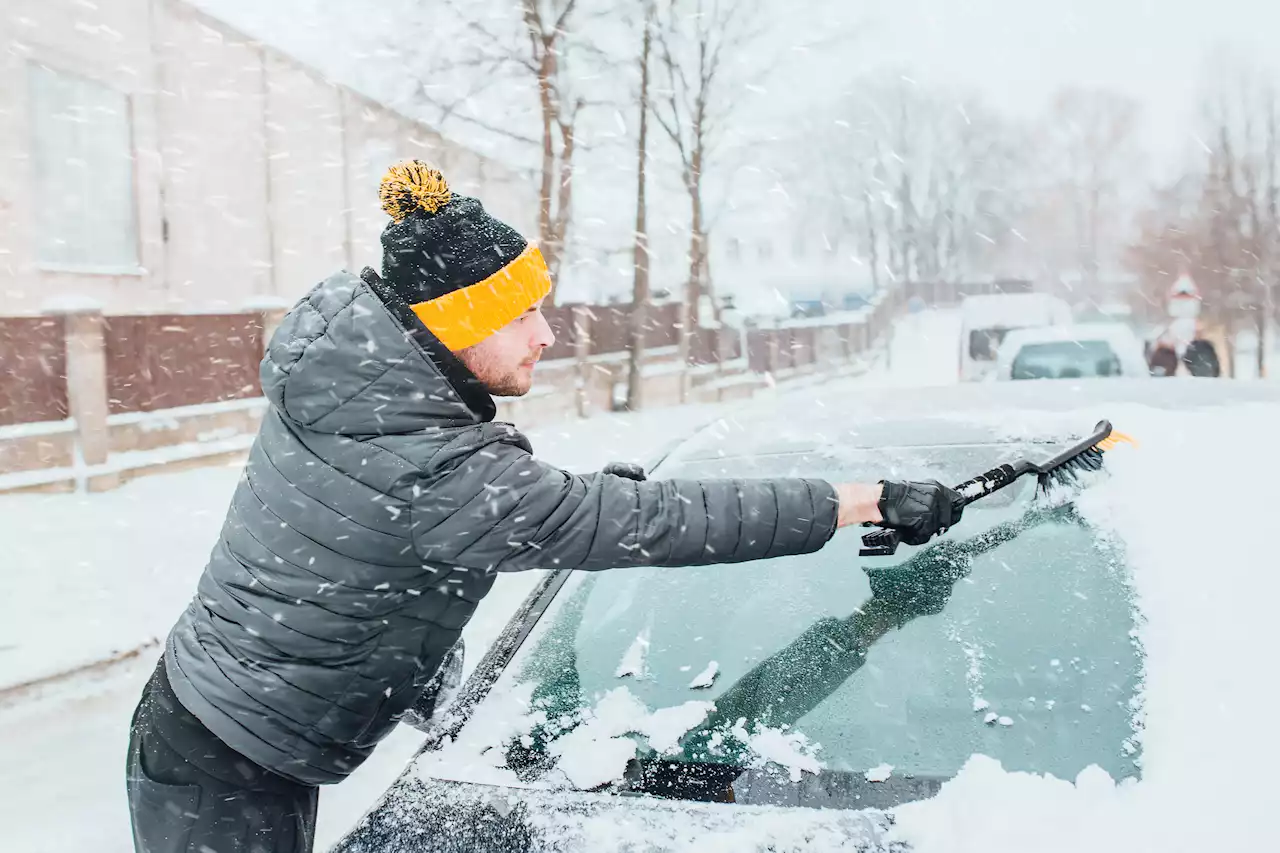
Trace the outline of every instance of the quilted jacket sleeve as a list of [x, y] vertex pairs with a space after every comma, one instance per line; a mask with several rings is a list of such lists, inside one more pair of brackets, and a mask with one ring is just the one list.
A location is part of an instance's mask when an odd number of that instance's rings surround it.
[[537, 568], [602, 569], [631, 566], [682, 566], [737, 562], [811, 552], [820, 549], [836, 530], [837, 494], [826, 481], [801, 479], [741, 480], [634, 480], [609, 474], [574, 475], [534, 459], [523, 436], [499, 425], [489, 425], [447, 445], [435, 456], [412, 493], [414, 547], [424, 561], [482, 570], [515, 571]]

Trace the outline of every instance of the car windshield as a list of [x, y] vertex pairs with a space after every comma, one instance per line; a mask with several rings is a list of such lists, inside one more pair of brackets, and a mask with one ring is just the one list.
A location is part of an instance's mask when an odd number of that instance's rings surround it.
[[[745, 564], [686, 569], [636, 569], [574, 577], [549, 610], [536, 642], [526, 643], [513, 662], [516, 682], [534, 683], [533, 704], [546, 722], [508, 749], [509, 767], [550, 767], [556, 739], [573, 730], [607, 694], [622, 686], [650, 711], [708, 699], [716, 708], [680, 736], [665, 755], [639, 750], [667, 766], [759, 767], [762, 755], [789, 767], [862, 778], [949, 779], [974, 752], [998, 758], [1007, 769], [1050, 773], [1067, 780], [1092, 763], [1118, 778], [1137, 775], [1134, 697], [1141, 669], [1125, 568], [1118, 554], [1086, 526], [1069, 505], [1037, 510], [1034, 482], [1022, 482], [967, 508], [963, 524], [927, 548], [902, 547], [894, 557], [859, 558], [859, 535], [845, 531], [818, 554]], [[1023, 454], [1048, 455], [1044, 448], [993, 445], [862, 451], [834, 457], [802, 454], [683, 465], [660, 473], [684, 477], [801, 475], [863, 481], [882, 476], [958, 481]], [[894, 794], [898, 801], [929, 795], [907, 787]]]
[[1122, 374], [1120, 360], [1110, 345], [1104, 341], [1059, 341], [1023, 345], [1019, 350], [1012, 364], [1012, 378], [1016, 380], [1037, 379], [1111, 377]]

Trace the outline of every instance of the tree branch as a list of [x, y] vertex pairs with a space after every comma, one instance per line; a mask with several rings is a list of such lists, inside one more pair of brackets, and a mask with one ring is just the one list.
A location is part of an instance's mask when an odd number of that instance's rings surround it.
[[576, 4], [576, 0], [568, 0], [568, 1], [558, 17], [555, 24], [554, 31], [557, 35], [563, 33], [567, 25], [567, 20], [572, 13]]

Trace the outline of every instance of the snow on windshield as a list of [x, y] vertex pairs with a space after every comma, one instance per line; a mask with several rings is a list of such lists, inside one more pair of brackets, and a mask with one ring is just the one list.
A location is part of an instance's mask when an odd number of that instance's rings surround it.
[[1000, 413], [1009, 435], [1044, 436], [1073, 423], [1104, 415], [1142, 442], [1137, 451], [1124, 446], [1108, 454], [1109, 476], [1084, 494], [1076, 504], [1092, 523], [1122, 540], [1140, 608], [1139, 635], [1147, 657], [1141, 698], [1145, 711], [1141, 739], [1144, 777], [1119, 784], [1095, 766], [1071, 780], [1008, 771], [991, 759], [977, 755], [933, 799], [898, 807], [896, 833], [919, 851], [1082, 851], [1280, 849], [1280, 828], [1275, 819], [1273, 770], [1280, 761], [1280, 730], [1274, 719], [1280, 688], [1268, 673], [1274, 670], [1274, 644], [1258, 642], [1260, 627], [1274, 623], [1280, 598], [1276, 536], [1270, 484], [1280, 477], [1280, 456], [1273, 447], [1280, 407], [1260, 405], [1174, 413], [1127, 405], [1085, 414]]

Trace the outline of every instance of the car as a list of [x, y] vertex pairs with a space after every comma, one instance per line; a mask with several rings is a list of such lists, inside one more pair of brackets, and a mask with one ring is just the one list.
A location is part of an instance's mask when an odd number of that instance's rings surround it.
[[1000, 380], [1065, 379], [1128, 377], [1132, 378], [1149, 377], [1150, 372], [1141, 341], [1129, 327], [1119, 323], [1088, 323], [1025, 329], [1010, 332], [1001, 344], [997, 354], [995, 377]]
[[[967, 507], [963, 522], [926, 547], [903, 546], [895, 556], [859, 557], [859, 531], [843, 531], [818, 553], [739, 565], [547, 573], [431, 729], [417, 757], [375, 806], [333, 849], [334, 853], [407, 853], [411, 851], [814, 850], [908, 851], [893, 835], [892, 808], [928, 800], [977, 753], [997, 758], [1006, 769], [1074, 779], [1095, 764], [1116, 780], [1141, 778], [1144, 653], [1136, 638], [1141, 617], [1128, 582], [1124, 546], [1096, 531], [1070, 500], [1042, 500], [1033, 482], [1021, 482]], [[1046, 458], [1093, 423], [1062, 427], [1081, 412], [1128, 406], [1183, 410], [1280, 399], [1280, 384], [1117, 380], [1064, 393], [1058, 383], [970, 383], [920, 392], [872, 388], [854, 398], [827, 395], [801, 419], [756, 404], [685, 439], [651, 464], [651, 477], [812, 475], [831, 479], [934, 478], [953, 483], [1020, 456]], [[1012, 430], [1010, 418], [1025, 411], [1053, 418], [1054, 427]]]
[[961, 325], [959, 378], [963, 381], [977, 381], [991, 378], [995, 367], [998, 349], [1007, 334], [1016, 329], [1070, 324], [1072, 316], [1070, 306], [1062, 299], [1041, 293], [1012, 293], [966, 296], [961, 305]]

